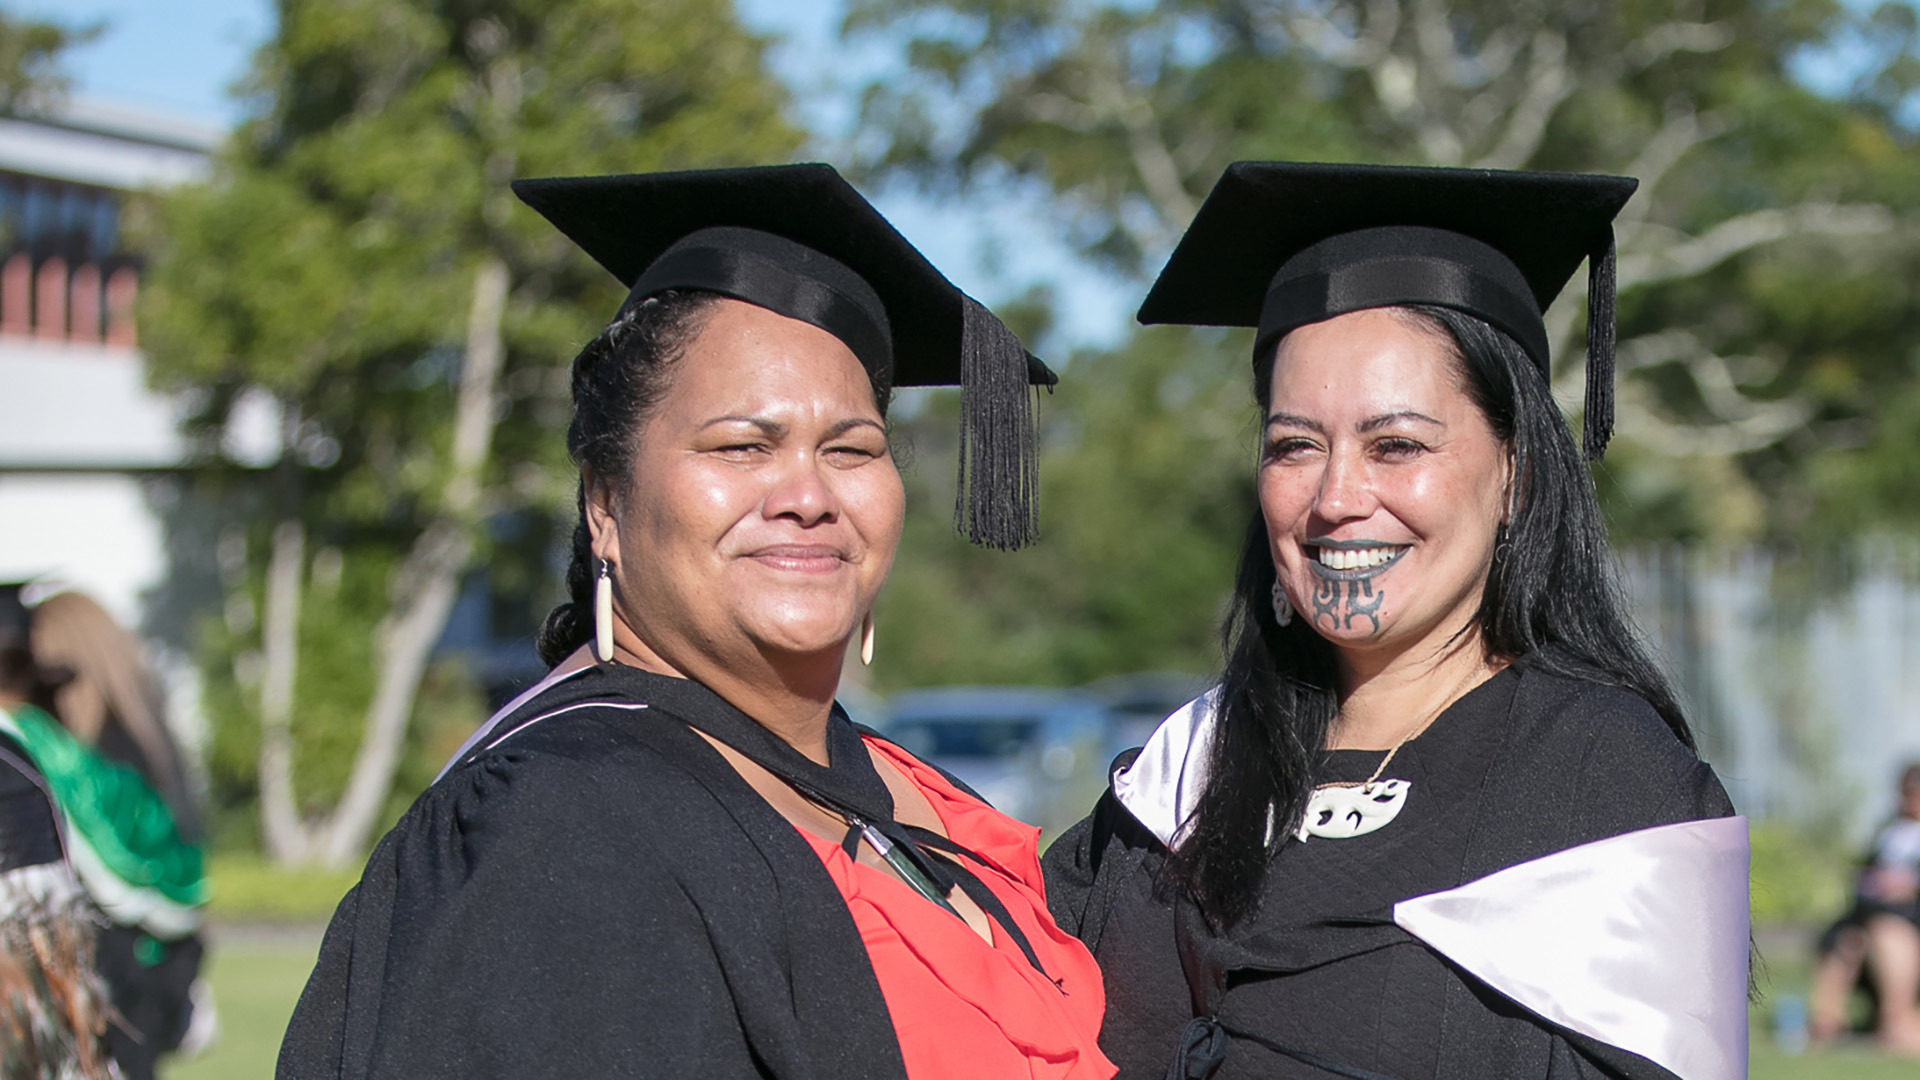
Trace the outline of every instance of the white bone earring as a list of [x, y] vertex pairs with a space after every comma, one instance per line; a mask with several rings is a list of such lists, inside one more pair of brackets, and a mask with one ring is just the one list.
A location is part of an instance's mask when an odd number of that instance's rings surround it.
[[598, 557], [594, 599], [595, 643], [596, 659], [604, 663], [613, 660], [614, 642], [612, 608], [612, 586], [610, 561]]
[[862, 623], [860, 653], [861, 661], [864, 666], [870, 666], [873, 659], [875, 631], [873, 614], [870, 610], [865, 616]]
[[1294, 609], [1286, 592], [1280, 582], [1276, 580], [1271, 591], [1271, 598], [1273, 611], [1277, 624], [1282, 627], [1289, 625], [1294, 616]]

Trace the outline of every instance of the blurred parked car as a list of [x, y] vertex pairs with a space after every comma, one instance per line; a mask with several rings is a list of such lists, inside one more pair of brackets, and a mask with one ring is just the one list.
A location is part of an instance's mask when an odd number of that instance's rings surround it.
[[1107, 713], [1107, 752], [1101, 766], [1102, 770], [1122, 751], [1140, 747], [1165, 718], [1207, 690], [1213, 681], [1209, 676], [1173, 672], [1155, 671], [1116, 675], [1087, 684], [1081, 689], [1104, 703]]
[[1004, 813], [1054, 832], [1086, 815], [1103, 786], [1108, 742], [1105, 702], [1080, 691], [1026, 687], [952, 687], [903, 692], [891, 698], [883, 733], [915, 755], [950, 772]]

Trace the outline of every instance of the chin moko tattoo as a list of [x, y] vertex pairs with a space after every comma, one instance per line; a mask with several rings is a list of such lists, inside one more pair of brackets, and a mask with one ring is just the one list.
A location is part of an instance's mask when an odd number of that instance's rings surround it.
[[1378, 613], [1384, 600], [1384, 592], [1375, 590], [1369, 577], [1349, 580], [1323, 579], [1317, 582], [1312, 597], [1315, 625], [1324, 617], [1332, 630], [1352, 630], [1356, 619], [1365, 618], [1371, 625], [1370, 632], [1378, 632], [1379, 626]]

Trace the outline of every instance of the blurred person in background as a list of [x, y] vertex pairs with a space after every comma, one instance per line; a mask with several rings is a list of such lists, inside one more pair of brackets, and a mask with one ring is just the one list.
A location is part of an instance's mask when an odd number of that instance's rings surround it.
[[26, 639], [26, 613], [14, 590], [0, 591], [0, 1080], [106, 1080], [120, 1076], [105, 1045], [109, 1009], [107, 995], [94, 962], [95, 917], [65, 856], [57, 810], [50, 791], [23, 745], [9, 731], [13, 717], [41, 687]]
[[1920, 1055], [1920, 763], [1911, 763], [1901, 772], [1896, 816], [1878, 830], [1856, 882], [1852, 909], [1822, 935], [1809, 1008], [1809, 1035], [1817, 1042], [1830, 1041], [1846, 1032], [1848, 1000], [1864, 969], [1875, 1001], [1877, 1039], [1887, 1051], [1910, 1056]]
[[197, 978], [204, 951], [200, 934], [207, 889], [197, 823], [177, 751], [163, 724], [159, 692], [140, 655], [139, 643], [89, 598], [70, 592], [53, 595], [31, 609], [26, 634], [32, 680], [20, 703], [0, 724], [44, 778], [66, 824], [68, 857], [100, 925], [92, 943], [93, 963], [111, 994], [112, 1020], [106, 1032], [110, 1054], [127, 1080], [152, 1078], [161, 1055], [178, 1049], [197, 1050], [213, 1038], [215, 1024], [210, 992]]
[[161, 687], [144, 662], [140, 642], [91, 597], [76, 591], [60, 591], [39, 601], [32, 609], [31, 647], [36, 665], [43, 671], [64, 673], [65, 677], [53, 690], [50, 711], [70, 733], [104, 757], [132, 768], [165, 800], [180, 838], [197, 844], [202, 838], [201, 814], [181, 752], [165, 721], [166, 703]]
[[1745, 1075], [1748, 972], [1747, 834], [1625, 614], [1591, 480], [1550, 391], [1545, 309], [1585, 257], [1590, 259], [1587, 457], [1598, 458], [1611, 427], [1613, 219], [1635, 186], [1624, 178], [1491, 171], [1245, 162], [1228, 168], [1143, 303], [1141, 322], [1257, 326], [1253, 382], [1263, 430], [1256, 466], [1257, 505], [1230, 602], [1222, 683], [1170, 718], [1116, 772], [1095, 813], [1050, 847], [1045, 864], [1055, 916], [1092, 946], [1109, 988], [1102, 1046], [1126, 1077], [1574, 1078], [1728, 1080]]
[[1032, 385], [1055, 381], [998, 320], [948, 282], [828, 165], [522, 181], [514, 190], [630, 289], [612, 324], [574, 360], [568, 449], [581, 471], [567, 601], [551, 614], [538, 643], [551, 674], [486, 724], [373, 852], [361, 881], [339, 908], [281, 1049], [279, 1076], [293, 1078], [554, 1077], [1110, 1077], [1096, 1042], [1103, 1002], [1097, 967], [1046, 913], [1035, 829], [1011, 820], [905, 750], [853, 725], [834, 699], [849, 648], [873, 655], [872, 609], [903, 531], [904, 489], [890, 449], [885, 413], [894, 385], [962, 384], [963, 475], [957, 516], [975, 542], [1013, 548], [1033, 537], [1035, 464]]

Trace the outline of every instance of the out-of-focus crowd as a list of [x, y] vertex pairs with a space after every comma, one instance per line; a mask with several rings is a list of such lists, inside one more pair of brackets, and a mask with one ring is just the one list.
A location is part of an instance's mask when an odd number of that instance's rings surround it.
[[77, 592], [58, 592], [28, 606], [17, 587], [0, 590], [0, 1078], [56, 1077], [150, 1080], [161, 1055], [209, 1042], [217, 1028], [211, 999], [198, 977], [202, 956], [201, 913], [207, 893], [201, 847], [201, 819], [180, 751], [167, 730], [160, 689], [142, 661], [139, 643], [94, 600]]

